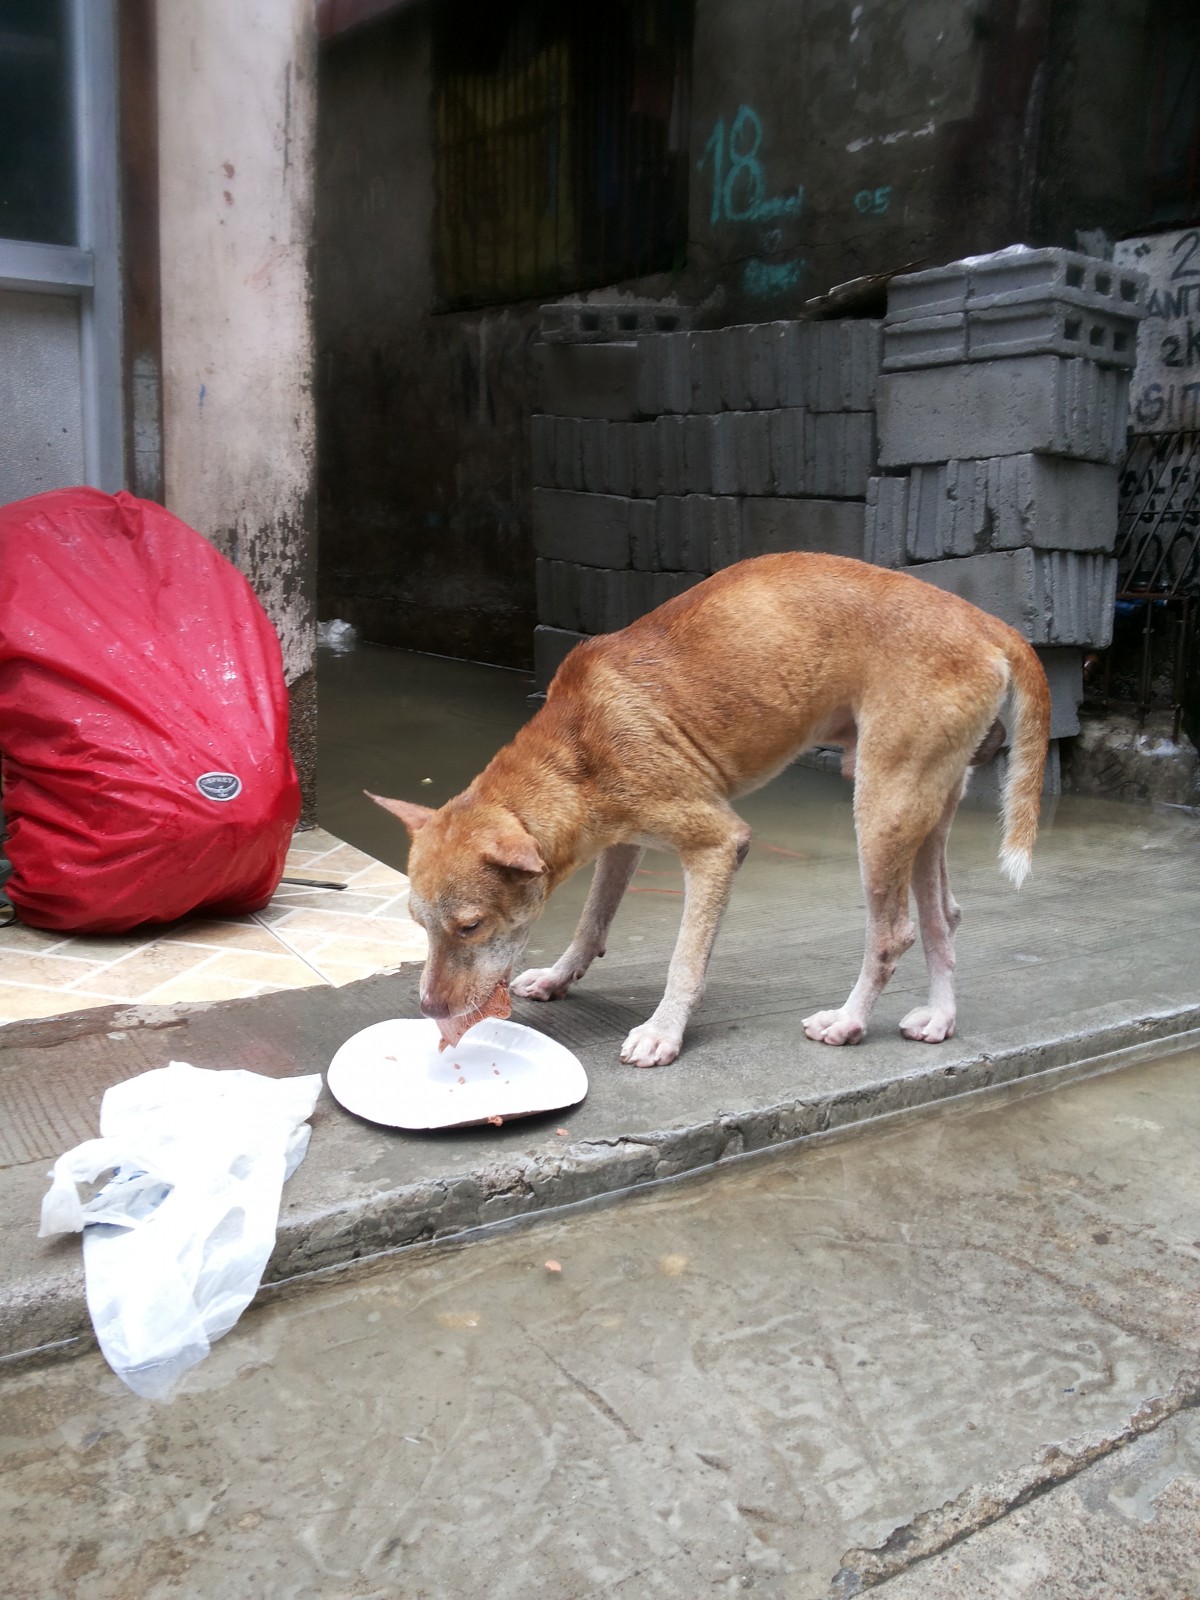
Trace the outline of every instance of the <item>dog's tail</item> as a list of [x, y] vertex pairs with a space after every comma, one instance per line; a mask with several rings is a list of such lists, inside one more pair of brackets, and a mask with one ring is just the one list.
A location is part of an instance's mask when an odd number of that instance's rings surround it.
[[1002, 809], [1003, 836], [1000, 853], [1001, 870], [1019, 887], [1031, 869], [1033, 845], [1036, 837], [1050, 725], [1050, 697], [1045, 673], [1033, 648], [1015, 631], [1006, 642], [1006, 654], [1010, 669], [1010, 686], [1013, 726], [1003, 790]]

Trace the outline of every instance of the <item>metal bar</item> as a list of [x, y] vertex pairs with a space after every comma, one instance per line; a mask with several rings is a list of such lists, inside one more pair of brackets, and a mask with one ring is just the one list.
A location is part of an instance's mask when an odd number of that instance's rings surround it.
[[1144, 607], [1138, 701], [1139, 719], [1143, 721], [1150, 708], [1149, 704], [1152, 674], [1152, 657], [1151, 648], [1153, 613], [1153, 603], [1147, 602]]
[[520, 0], [503, 14], [531, 25], [513, 28], [500, 56], [473, 66], [471, 53], [455, 47], [463, 16], [450, 7], [434, 11], [436, 93], [438, 108], [437, 182], [444, 223], [441, 229], [444, 304], [481, 306], [540, 293], [580, 290], [673, 265], [686, 228], [686, 161], [670, 151], [671, 112], [652, 70], [646, 81], [633, 76], [636, 62], [687, 73], [691, 5], [673, 0], [659, 0], [650, 16], [645, 5], [623, 0], [583, 22], [573, 8], [542, 7]]
[[1178, 743], [1182, 719], [1182, 703], [1187, 661], [1186, 647], [1188, 630], [1189, 602], [1185, 595], [1182, 606], [1182, 613], [1178, 620], [1176, 633], [1174, 670], [1173, 674], [1174, 682], [1175, 713], [1173, 721], [1173, 742]]
[[[1126, 559], [1129, 553], [1128, 544], [1132, 542], [1136, 529], [1144, 514], [1143, 507], [1152, 502], [1170, 468], [1172, 444], [1163, 442], [1159, 455], [1154, 440], [1165, 440], [1171, 436], [1144, 436], [1136, 437], [1129, 456], [1136, 452], [1139, 442], [1145, 443], [1152, 464], [1157, 454], [1161, 464], [1158, 472], [1148, 492], [1143, 492], [1141, 499], [1132, 501], [1127, 537], [1128, 543], [1123, 547], [1119, 540], [1116, 553], [1119, 560]], [[1135, 574], [1140, 568], [1145, 550], [1157, 531], [1157, 522], [1138, 547], [1136, 558], [1126, 568], [1128, 574]]]
[[95, 272], [94, 256], [90, 249], [0, 239], [0, 288], [26, 290], [44, 293], [74, 294], [93, 285]]
[[[1178, 542], [1191, 536], [1183, 524], [1200, 494], [1200, 434], [1191, 435], [1187, 454], [1180, 465], [1174, 441], [1184, 436], [1164, 436], [1160, 467], [1149, 490], [1143, 490], [1129, 502], [1129, 531], [1124, 541], [1118, 540], [1117, 557], [1124, 567], [1123, 595], [1136, 594], [1153, 589], [1164, 567], [1173, 556]], [[1149, 576], [1133, 587], [1133, 580], [1137, 580], [1153, 544], [1157, 541], [1168, 512], [1176, 514], [1181, 526], [1161, 543], [1156, 562]], [[1136, 530], [1146, 512], [1141, 508], [1151, 504], [1161, 491], [1163, 498], [1148, 530], [1143, 534], [1130, 560]], [[1189, 473], [1193, 474], [1192, 490], [1180, 506], [1176, 497], [1177, 484]], [[1140, 443], [1152, 437], [1143, 435], [1136, 438], [1127, 461], [1137, 452]], [[1171, 476], [1170, 484], [1163, 485], [1169, 472]], [[1154, 447], [1150, 445], [1150, 455], [1155, 455]], [[1174, 592], [1173, 584], [1166, 592]]]
[[[1167, 539], [1162, 548], [1157, 564], [1146, 587], [1153, 589], [1165, 565], [1174, 552], [1177, 543], [1188, 536], [1183, 523], [1200, 493], [1200, 476], [1194, 472], [1191, 492], [1178, 511], [1179, 529]], [[1171, 494], [1164, 501], [1156, 526], [1160, 525], [1174, 501], [1175, 482], [1191, 468], [1194, 462], [1200, 461], [1200, 436], [1196, 436], [1184, 465], [1171, 485]], [[1174, 592], [1169, 587], [1167, 592]]]

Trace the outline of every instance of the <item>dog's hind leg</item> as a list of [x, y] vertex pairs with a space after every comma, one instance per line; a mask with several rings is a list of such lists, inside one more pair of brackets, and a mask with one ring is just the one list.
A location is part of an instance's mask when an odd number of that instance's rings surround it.
[[938, 822], [921, 847], [914, 862], [913, 887], [930, 984], [928, 1005], [915, 1008], [901, 1020], [900, 1030], [908, 1039], [936, 1044], [954, 1035], [956, 1018], [954, 985], [955, 961], [954, 939], [962, 914], [950, 888], [945, 848], [961, 794], [961, 785], [955, 787]]
[[902, 956], [916, 940], [916, 930], [909, 914], [909, 895], [914, 865], [924, 843], [942, 816], [951, 778], [908, 765], [889, 765], [887, 779], [869, 777], [879, 758], [865, 764], [860, 752], [855, 804], [861, 874], [867, 905], [866, 947], [858, 980], [841, 1008], [817, 1012], [804, 1019], [803, 1026], [810, 1040], [837, 1045], [857, 1043], [863, 1038], [872, 1009]]
[[643, 854], [641, 846], [624, 844], [609, 847], [598, 856], [586, 902], [571, 943], [553, 967], [529, 970], [519, 975], [510, 985], [510, 993], [523, 998], [551, 1000], [564, 996], [571, 985], [583, 977], [593, 960], [604, 955], [607, 937], [614, 915]]

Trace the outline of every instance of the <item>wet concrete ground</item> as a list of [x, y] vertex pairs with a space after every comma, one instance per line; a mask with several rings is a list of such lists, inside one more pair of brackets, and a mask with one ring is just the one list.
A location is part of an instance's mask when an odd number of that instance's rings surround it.
[[[122, 1007], [3, 1030], [0, 1073], [0, 1441], [5, 1593], [37, 1595], [598, 1596], [842, 1593], [883, 1580], [899, 1600], [1036, 1595], [1200, 1600], [1196, 1572], [1197, 1231], [1193, 1057], [986, 1109], [943, 1097], [1021, 1079], [1046, 1087], [1102, 1061], [1145, 1061], [1200, 1029], [1200, 830], [1194, 816], [1064, 800], [1047, 808], [1032, 878], [1018, 896], [997, 873], [995, 815], [968, 808], [951, 838], [951, 871], [962, 904], [959, 1038], [932, 1050], [902, 1041], [895, 1024], [924, 984], [918, 951], [906, 958], [862, 1047], [838, 1052], [806, 1043], [798, 1018], [846, 992], [861, 955], [862, 915], [847, 787], [831, 775], [794, 768], [742, 807], [756, 834], [714, 956], [711, 985], [679, 1063], [652, 1073], [618, 1065], [619, 1040], [656, 1002], [680, 911], [675, 865], [652, 857], [619, 915], [608, 955], [567, 1003], [516, 1012], [577, 1051], [592, 1087], [575, 1111], [493, 1128], [411, 1138], [356, 1121], [321, 1096], [308, 1157], [286, 1188], [268, 1282], [294, 1281], [243, 1319], [168, 1409], [147, 1409], [91, 1354], [51, 1368], [44, 1355], [89, 1349], [78, 1240], [37, 1241], [36, 1216], [50, 1160], [93, 1132], [104, 1087], [169, 1059], [284, 1075], [324, 1070], [346, 1036], [385, 1017], [416, 1014], [416, 972], [205, 1007]], [[370, 650], [323, 662], [321, 818], [334, 832], [402, 868], [403, 830], [360, 796], [363, 787], [438, 803], [463, 786], [529, 712], [527, 679], [466, 664]], [[315, 1286], [313, 1271], [717, 1163], [712, 1179], [432, 1255], [391, 1256], [369, 1280]], [[586, 892], [586, 874], [557, 893], [534, 947], [557, 955]], [[754, 1172], [729, 1160], [795, 1138], [814, 1139]], [[914, 1120], [881, 1128], [873, 1119], [914, 1106]]]
[[1200, 1167], [1196, 1053], [1083, 1081], [1053, 1093], [947, 1106], [895, 1124], [741, 1163], [716, 1175], [459, 1245], [409, 1253], [355, 1281], [333, 1281], [253, 1309], [165, 1408], [136, 1400], [94, 1354], [0, 1384], [0, 1495], [6, 1594], [13, 1597], [336, 1597], [595, 1600], [745, 1594], [815, 1600], [877, 1583], [891, 1600], [1176, 1599], [1200, 1595]]
[[[322, 1094], [307, 1158], [285, 1190], [268, 1282], [643, 1182], [1021, 1076], [1073, 1070], [1096, 1057], [1146, 1058], [1200, 1028], [1200, 826], [1192, 815], [1065, 800], [1047, 808], [1031, 878], [1018, 895], [998, 874], [994, 812], [964, 809], [950, 842], [951, 871], [966, 914], [959, 944], [960, 1035], [937, 1048], [903, 1041], [896, 1024], [925, 986], [919, 950], [904, 960], [861, 1047], [836, 1051], [804, 1040], [800, 1018], [846, 993], [861, 958], [863, 916], [847, 784], [827, 773], [794, 768], [741, 804], [755, 837], [715, 950], [708, 991], [677, 1064], [651, 1072], [619, 1065], [618, 1047], [629, 1028], [649, 1015], [660, 993], [680, 911], [678, 869], [667, 857], [649, 858], [618, 915], [607, 954], [568, 1000], [547, 1007], [521, 1001], [514, 1015], [573, 1048], [589, 1073], [589, 1096], [573, 1111], [486, 1128], [411, 1137], [354, 1120]], [[417, 1014], [415, 967], [332, 991], [305, 990], [208, 1006], [128, 1006], [4, 1029], [0, 1049], [0, 1208], [20, 1224], [0, 1233], [0, 1360], [85, 1345], [90, 1335], [77, 1240], [38, 1241], [34, 1227], [50, 1161], [95, 1132], [99, 1100], [107, 1085], [172, 1059], [284, 1075], [324, 1071], [347, 1036], [384, 1018]], [[370, 648], [322, 661], [322, 819], [337, 834], [403, 867], [404, 830], [361, 796], [364, 787], [438, 802], [462, 787], [529, 713], [529, 679], [493, 669]], [[557, 892], [533, 942], [532, 960], [557, 954], [567, 939], [587, 886], [586, 871]]]

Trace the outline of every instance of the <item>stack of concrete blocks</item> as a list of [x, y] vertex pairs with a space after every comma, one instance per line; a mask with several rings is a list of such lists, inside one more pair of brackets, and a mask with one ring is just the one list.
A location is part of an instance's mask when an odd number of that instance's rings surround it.
[[634, 328], [636, 309], [624, 304], [598, 330], [595, 317], [573, 337], [577, 323], [559, 307], [548, 308], [539, 348], [542, 412], [532, 417], [533, 505], [539, 624], [535, 636], [536, 677], [543, 689], [566, 652], [583, 637], [617, 629], [713, 572], [742, 558], [779, 550], [827, 551], [863, 557], [867, 483], [877, 468], [875, 391], [882, 356], [879, 321], [778, 322], [700, 331], [657, 332], [649, 316]]
[[1118, 467], [1126, 445], [1128, 389], [1145, 302], [1145, 277], [1106, 261], [1064, 250], [1016, 248], [891, 280], [883, 329], [883, 370], [877, 385], [881, 475], [871, 478], [867, 498], [865, 557], [880, 565], [905, 569], [998, 615], [1031, 639], [1047, 670], [1053, 702], [1047, 790], [1059, 789], [1058, 740], [1078, 732], [1084, 651], [1107, 646], [1111, 636], [1116, 578]]

